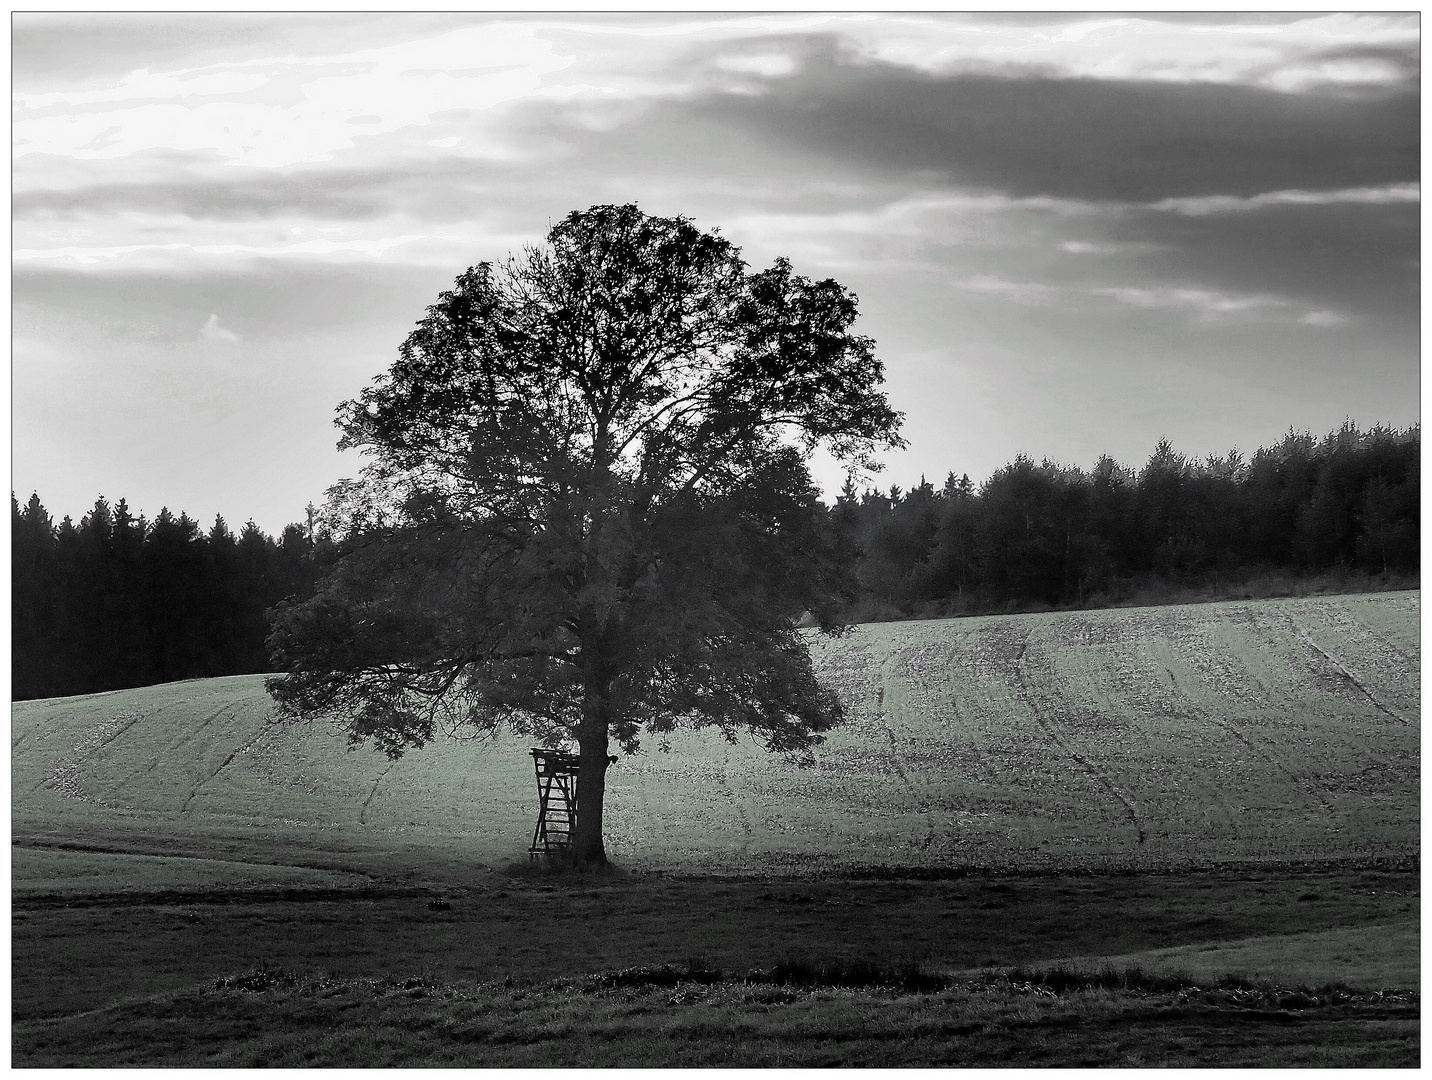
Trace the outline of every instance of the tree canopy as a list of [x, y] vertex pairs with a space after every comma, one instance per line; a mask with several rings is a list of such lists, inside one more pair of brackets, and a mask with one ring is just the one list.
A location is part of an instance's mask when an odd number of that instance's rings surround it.
[[799, 277], [785, 259], [751, 273], [732, 243], [681, 218], [652, 217], [627, 204], [573, 212], [550, 231], [545, 245], [465, 271], [410, 333], [391, 369], [338, 411], [342, 446], [366, 453], [362, 475], [331, 490], [326, 515], [342, 540], [336, 569], [310, 601], [279, 606], [268, 643], [286, 674], [268, 683], [283, 716], [342, 716], [352, 742], [373, 741], [393, 757], [447, 730], [492, 730], [502, 723], [542, 740], [575, 741], [580, 758], [574, 852], [579, 861], [604, 862], [601, 815], [610, 739], [634, 753], [643, 733], [714, 724], [730, 737], [749, 729], [776, 752], [806, 749], [841, 718], [840, 702], [817, 684], [796, 618], [809, 611], [824, 633], [839, 632], [838, 612], [855, 594], [846, 551], [829, 529], [805, 460], [820, 445], [853, 468], [872, 468], [877, 450], [899, 445], [899, 418], [878, 389], [883, 373], [870, 339], [852, 332], [857, 298], [835, 281]]
[[1419, 570], [1420, 429], [1358, 428], [1350, 422], [1321, 438], [1292, 430], [1277, 443], [1245, 457], [1236, 450], [1201, 460], [1184, 456], [1162, 439], [1142, 469], [1130, 469], [1104, 456], [1089, 471], [1021, 456], [978, 485], [950, 474], [941, 490], [925, 481], [906, 492], [858, 492], [849, 484], [831, 512], [838, 526], [860, 552], [861, 600], [845, 616], [852, 622], [909, 617], [939, 617], [1064, 607], [1099, 607], [1136, 600], [1156, 604], [1194, 595], [1224, 597], [1285, 593], [1295, 579], [1325, 578], [1318, 588], [1407, 587]]

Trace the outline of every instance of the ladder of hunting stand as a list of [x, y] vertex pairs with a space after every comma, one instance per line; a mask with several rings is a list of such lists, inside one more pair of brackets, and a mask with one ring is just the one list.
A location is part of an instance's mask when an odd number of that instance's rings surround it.
[[550, 748], [531, 748], [536, 773], [539, 801], [538, 821], [529, 853], [530, 858], [568, 850], [571, 845], [577, 807], [577, 779], [579, 760], [577, 755]]

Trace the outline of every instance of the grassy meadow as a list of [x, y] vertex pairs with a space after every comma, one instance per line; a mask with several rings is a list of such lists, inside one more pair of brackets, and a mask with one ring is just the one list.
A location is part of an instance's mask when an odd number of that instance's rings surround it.
[[[957, 1062], [956, 1031], [980, 1031], [963, 1060], [1060, 1063], [1258, 1063], [1257, 1039], [1228, 1019], [1245, 1006], [1195, 995], [1229, 975], [1258, 985], [1288, 1061], [1306, 1052], [1327, 1065], [1415, 1063], [1417, 959], [1420, 716], [1418, 592], [862, 625], [845, 638], [813, 642], [818, 671], [846, 700], [850, 720], [804, 761], [695, 730], [621, 761], [608, 776], [608, 849], [618, 871], [601, 879], [545, 874], [525, 862], [537, 802], [527, 739], [442, 740], [393, 762], [320, 724], [275, 725], [258, 675], [14, 704], [12, 714], [15, 1064], [786, 1063]], [[939, 988], [804, 986], [778, 1008], [761, 1000], [772, 964], [783, 959], [934, 972]], [[1070, 986], [990, 979], [1017, 968], [1092, 973], [1112, 965], [1184, 983]], [[516, 1014], [515, 993], [544, 1003], [543, 1038], [527, 1044], [462, 1016]], [[580, 982], [600, 972], [720, 969], [720, 980], [596, 987]], [[338, 1035], [316, 1059], [299, 1035], [313, 1009], [340, 1026], [363, 1014], [364, 1043]], [[396, 1036], [356, 1052], [415, 1010], [453, 1038], [421, 1048]], [[651, 1044], [628, 1063], [590, 1048], [642, 1024]], [[931, 1021], [900, 1057], [886, 999]], [[831, 1043], [820, 1026], [845, 1009], [871, 1041]], [[1222, 1059], [1189, 1051], [1208, 1023], [1235, 1031]], [[1026, 1037], [1078, 1027], [1097, 1013], [1109, 1039]], [[1268, 987], [1336, 984], [1343, 996], [1281, 997]], [[251, 1031], [262, 1013], [272, 1040], [194, 1032]], [[168, 1042], [150, 1029], [170, 1016]]]

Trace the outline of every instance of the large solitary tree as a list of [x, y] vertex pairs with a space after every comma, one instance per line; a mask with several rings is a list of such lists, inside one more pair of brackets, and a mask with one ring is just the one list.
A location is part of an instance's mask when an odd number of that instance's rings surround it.
[[363, 474], [332, 489], [326, 512], [342, 539], [342, 557], [313, 600], [277, 609], [268, 645], [286, 674], [267, 683], [282, 716], [341, 716], [353, 745], [370, 740], [394, 757], [445, 730], [491, 730], [501, 723], [542, 740], [576, 744], [580, 760], [573, 853], [578, 862], [605, 862], [601, 813], [610, 741], [634, 753], [642, 733], [716, 724], [728, 737], [749, 729], [775, 752], [806, 749], [841, 718], [840, 702], [817, 683], [797, 618], [810, 611], [824, 633], [839, 632], [836, 612], [853, 591], [838, 537], [828, 527], [805, 461], [818, 445], [852, 467], [871, 468], [876, 449], [901, 445], [871, 339], [852, 333], [857, 298], [837, 283], [800, 277], [785, 260], [751, 274], [732, 243], [681, 218], [651, 217], [629, 204], [573, 212], [550, 231], [545, 245], [463, 273], [410, 334], [392, 368], [339, 410], [340, 446], [366, 452]]

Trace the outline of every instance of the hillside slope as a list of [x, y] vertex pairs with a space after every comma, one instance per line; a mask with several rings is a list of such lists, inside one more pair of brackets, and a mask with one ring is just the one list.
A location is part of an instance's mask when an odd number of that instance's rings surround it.
[[[846, 699], [852, 716], [805, 765], [703, 733], [685, 733], [617, 765], [608, 779], [608, 850], [618, 862], [637, 869], [787, 872], [866, 865], [953, 867], [1181, 866], [1235, 860], [1413, 855], [1419, 845], [1419, 596], [1418, 592], [867, 625], [841, 640], [815, 642], [818, 668]], [[60, 845], [161, 856], [191, 856], [401, 876], [463, 873], [523, 857], [536, 810], [528, 740], [443, 741], [391, 762], [369, 748], [351, 752], [326, 725], [272, 725], [261, 676], [244, 676], [15, 704], [12, 711], [13, 834], [18, 846]]]

